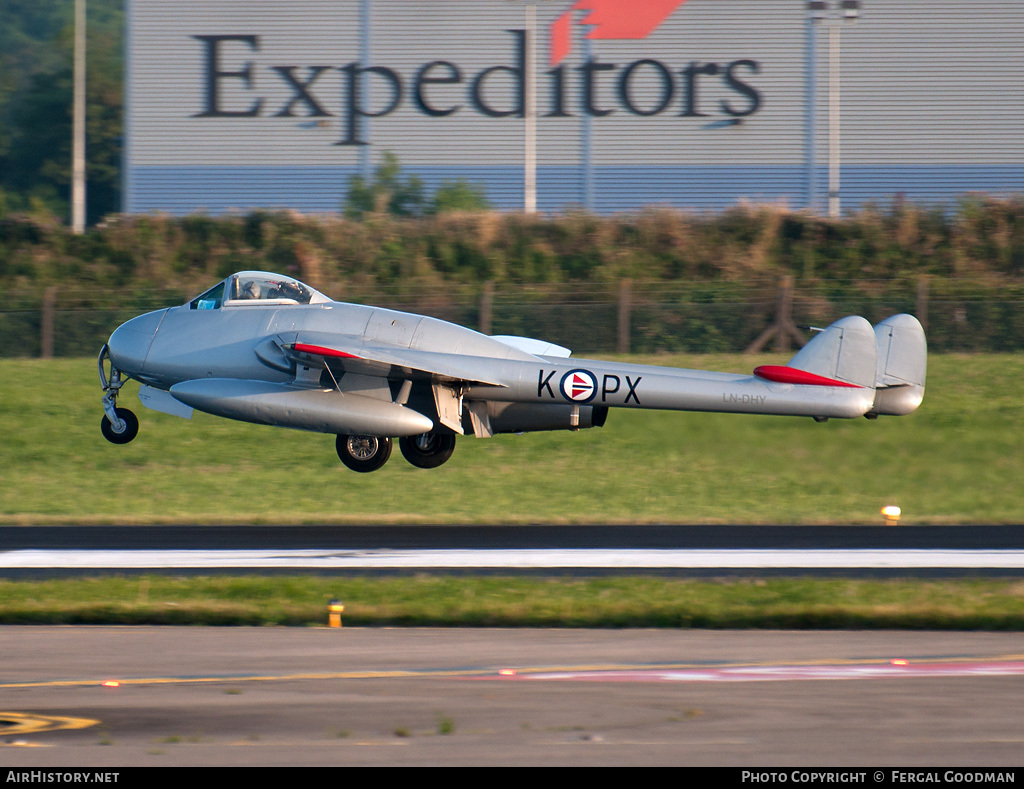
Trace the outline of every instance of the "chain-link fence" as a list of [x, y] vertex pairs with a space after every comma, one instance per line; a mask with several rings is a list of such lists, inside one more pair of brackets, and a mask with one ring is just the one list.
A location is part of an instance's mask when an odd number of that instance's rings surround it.
[[[873, 323], [898, 312], [915, 313], [926, 327], [930, 350], [938, 352], [1024, 351], [1024, 295], [976, 290], [934, 293], [922, 282], [868, 289], [795, 286], [785, 280], [780, 283], [757, 283], [744, 286], [623, 281], [606, 285], [541, 286], [484, 285], [456, 292], [421, 292], [404, 296], [365, 292], [348, 295], [353, 301], [434, 316], [492, 334], [512, 334], [539, 338], [571, 348], [576, 354], [684, 352], [732, 352], [748, 350], [774, 326], [785, 320], [798, 325], [823, 326], [845, 315], [861, 314]], [[15, 357], [93, 356], [119, 324], [145, 311], [184, 303], [190, 295], [178, 290], [156, 290], [133, 293], [57, 288], [40, 293], [9, 293], [0, 312], [0, 356]], [[775, 338], [765, 348], [780, 347]], [[792, 347], [786, 336], [781, 346]]]

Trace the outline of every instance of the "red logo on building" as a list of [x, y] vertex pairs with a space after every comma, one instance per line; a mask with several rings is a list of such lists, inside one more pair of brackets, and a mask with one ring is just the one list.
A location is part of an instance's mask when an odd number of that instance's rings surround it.
[[582, 10], [588, 12], [578, 24], [592, 27], [585, 37], [595, 40], [637, 40], [645, 38], [687, 0], [578, 0], [571, 7], [557, 18], [550, 26], [550, 66], [557, 66], [571, 51], [572, 32], [571, 25], [574, 11]]

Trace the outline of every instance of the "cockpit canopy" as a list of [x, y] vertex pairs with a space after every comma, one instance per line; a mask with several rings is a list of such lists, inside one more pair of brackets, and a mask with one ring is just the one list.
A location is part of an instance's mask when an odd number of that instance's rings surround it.
[[190, 309], [200, 310], [263, 305], [297, 305], [330, 303], [331, 299], [297, 280], [288, 276], [262, 271], [246, 271], [233, 274], [209, 290], [189, 302]]

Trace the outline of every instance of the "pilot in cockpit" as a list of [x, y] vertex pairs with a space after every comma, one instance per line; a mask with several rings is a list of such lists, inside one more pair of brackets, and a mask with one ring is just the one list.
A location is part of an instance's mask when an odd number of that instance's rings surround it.
[[261, 295], [261, 288], [258, 282], [251, 280], [240, 286], [238, 292], [237, 299], [260, 299]]
[[278, 298], [291, 299], [301, 304], [308, 303], [310, 299], [310, 295], [302, 286], [297, 283], [284, 280], [278, 283]]

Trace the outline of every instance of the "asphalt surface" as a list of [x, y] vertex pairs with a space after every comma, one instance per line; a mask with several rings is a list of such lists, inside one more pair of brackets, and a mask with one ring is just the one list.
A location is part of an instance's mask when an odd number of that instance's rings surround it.
[[[1024, 638], [1020, 634], [896, 632], [746, 632], [646, 630], [564, 630], [2, 627], [0, 633], [0, 722], [0, 760], [7, 768], [28, 767], [387, 765], [845, 766], [1019, 766], [1024, 734], [1018, 703], [1024, 692]], [[943, 670], [937, 675], [892, 675], [893, 659]], [[715, 678], [755, 670], [772, 678], [725, 682]], [[829, 672], [829, 678], [800, 679], [811, 670]], [[996, 665], [1014, 667], [1010, 674], [986, 674]], [[612, 680], [598, 672], [612, 669], [625, 673]], [[541, 678], [557, 670], [561, 678]]]
[[749, 575], [890, 576], [1021, 576], [1024, 572], [1024, 529], [1017, 526], [685, 526], [669, 525], [545, 526], [365, 526], [44, 526], [0, 527], [0, 577], [52, 577], [93, 573], [178, 572], [397, 574], [410, 572], [598, 575], [605, 574], [654, 574], [688, 576]]
[[890, 548], [895, 549], [1024, 549], [1024, 527], [1017, 525], [926, 526], [602, 525], [566, 526], [540, 524], [520, 526], [490, 525], [358, 526], [72, 526], [0, 526], [0, 546], [3, 550], [72, 548], [107, 549], [197, 549], [318, 548], [341, 547], [354, 549], [373, 548], [418, 549], [441, 548], [691, 548], [768, 549]]
[[[862, 766], [870, 767], [1019, 765], [1024, 736], [1018, 701], [1024, 694], [1024, 635], [1013, 633], [810, 632], [215, 628], [0, 627], [0, 761], [8, 767], [387, 765]], [[1020, 527], [537, 526], [519, 527], [206, 527], [0, 527], [1, 549], [235, 550], [249, 548], [628, 548], [825, 549], [860, 548], [1010, 550], [1024, 547]]]

